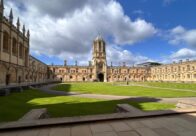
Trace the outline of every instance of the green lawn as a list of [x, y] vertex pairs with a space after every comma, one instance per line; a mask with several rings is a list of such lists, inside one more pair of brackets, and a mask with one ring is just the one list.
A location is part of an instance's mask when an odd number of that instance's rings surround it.
[[158, 87], [167, 88], [182, 89], [184, 89], [196, 91], [196, 83], [174, 83], [160, 82], [133, 82], [134, 84], [145, 85]]
[[164, 98], [181, 97], [189, 97], [196, 96], [196, 92], [185, 91], [181, 91], [169, 89], [161, 89], [145, 87], [137, 86], [124, 86], [114, 85], [111, 83], [67, 83], [65, 84], [60, 84], [52, 88], [52, 89], [56, 90], [69, 92], [69, 91], [85, 93], [104, 94], [117, 95], [134, 96], [138, 96], [157, 97], [161, 98], [166, 97]]
[[143, 110], [151, 110], [170, 109], [176, 107], [172, 104], [166, 104], [154, 102], [139, 103], [137, 102], [131, 102], [127, 100], [112, 100], [114, 101], [108, 100], [95, 99], [87, 98], [83, 98], [67, 96], [56, 96], [43, 93], [37, 90], [28, 90], [21, 93], [14, 93], [4, 97], [0, 97], [0, 122], [12, 121], [17, 120], [21, 117], [31, 109], [38, 108], [47, 108], [49, 113], [52, 117], [76, 116], [81, 115], [89, 115], [96, 114], [113, 113], [115, 110], [116, 104], [123, 103], [128, 103], [134, 106]]

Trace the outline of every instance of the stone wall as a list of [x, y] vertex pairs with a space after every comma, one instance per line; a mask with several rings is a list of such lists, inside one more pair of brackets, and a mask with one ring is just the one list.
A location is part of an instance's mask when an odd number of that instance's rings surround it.
[[192, 61], [186, 60], [188, 61], [180, 61], [179, 63], [175, 63], [171, 64], [163, 65], [151, 68], [151, 77], [150, 81], [161, 81], [178, 82], [196, 82], [196, 61]]

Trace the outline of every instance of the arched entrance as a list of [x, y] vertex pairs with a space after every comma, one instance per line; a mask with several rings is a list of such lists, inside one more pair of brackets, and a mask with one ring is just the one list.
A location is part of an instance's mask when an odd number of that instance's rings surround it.
[[99, 73], [98, 76], [98, 78], [99, 82], [103, 82], [104, 80], [104, 74], [103, 73]]

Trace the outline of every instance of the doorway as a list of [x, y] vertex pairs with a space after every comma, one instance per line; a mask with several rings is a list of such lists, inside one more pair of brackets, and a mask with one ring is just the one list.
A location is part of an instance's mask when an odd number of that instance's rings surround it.
[[101, 73], [99, 75], [98, 73], [98, 78], [99, 82], [104, 82], [104, 75], [105, 74]]
[[10, 74], [7, 74], [6, 77], [6, 85], [9, 85], [10, 81]]

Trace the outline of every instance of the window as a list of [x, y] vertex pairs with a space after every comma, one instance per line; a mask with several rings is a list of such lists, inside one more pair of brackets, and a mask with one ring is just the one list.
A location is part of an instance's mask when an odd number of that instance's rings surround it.
[[190, 74], [187, 74], [187, 78], [190, 78]]
[[17, 43], [16, 38], [13, 38], [12, 41], [12, 54], [15, 56], [17, 56]]
[[101, 42], [99, 42], [99, 51], [101, 51]]
[[29, 49], [25, 48], [25, 56], [24, 54], [25, 58], [25, 66], [29, 65], [28, 64], [28, 50]]
[[92, 76], [92, 75], [90, 75], [89, 77], [91, 80]]
[[19, 50], [19, 57], [22, 58], [23, 58], [23, 47], [22, 43], [20, 43]]
[[9, 34], [6, 32], [4, 32], [3, 35], [3, 51], [9, 53]]
[[190, 71], [190, 65], [187, 65], [187, 71]]

